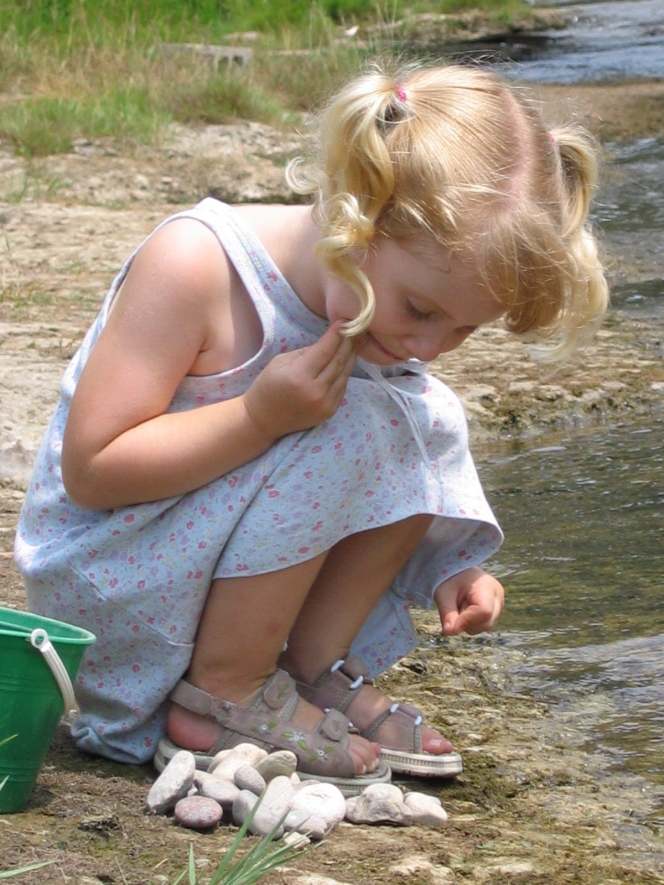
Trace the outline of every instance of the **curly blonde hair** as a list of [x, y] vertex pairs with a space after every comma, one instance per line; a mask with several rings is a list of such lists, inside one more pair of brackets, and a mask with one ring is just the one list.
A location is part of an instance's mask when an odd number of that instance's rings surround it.
[[596, 330], [606, 309], [609, 294], [596, 240], [587, 218], [597, 175], [596, 149], [590, 136], [575, 125], [549, 129], [537, 108], [519, 89], [481, 67], [449, 66], [411, 66], [392, 74], [376, 67], [353, 80], [335, 96], [320, 116], [318, 160], [306, 164], [300, 159], [289, 167], [289, 183], [297, 193], [314, 196], [322, 234], [317, 251], [329, 270], [352, 286], [360, 301], [359, 315], [345, 328], [348, 335], [360, 334], [372, 320], [375, 302], [374, 290], [362, 269], [362, 261], [377, 234], [405, 242], [425, 232], [461, 259], [473, 264], [493, 295], [506, 308], [505, 320], [508, 330], [548, 343], [543, 357], [562, 358]]

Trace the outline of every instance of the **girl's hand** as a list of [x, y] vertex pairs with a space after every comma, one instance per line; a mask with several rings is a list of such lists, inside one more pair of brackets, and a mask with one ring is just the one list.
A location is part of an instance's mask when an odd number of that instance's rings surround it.
[[434, 600], [438, 609], [444, 635], [455, 635], [464, 632], [474, 635], [490, 629], [494, 626], [504, 606], [504, 588], [495, 578], [478, 568], [474, 567], [461, 572], [439, 585], [434, 594]]
[[274, 357], [253, 383], [244, 396], [245, 407], [251, 420], [268, 439], [275, 440], [287, 434], [316, 426], [333, 415], [341, 402], [356, 359], [355, 346], [352, 340], [340, 335], [341, 323], [336, 323], [316, 342], [310, 346]]

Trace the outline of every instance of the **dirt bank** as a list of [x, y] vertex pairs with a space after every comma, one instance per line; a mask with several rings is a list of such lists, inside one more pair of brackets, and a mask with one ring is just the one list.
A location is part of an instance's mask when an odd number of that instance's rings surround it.
[[[390, 690], [420, 706], [450, 735], [464, 755], [467, 771], [454, 785], [434, 781], [426, 787], [440, 796], [451, 817], [444, 831], [343, 826], [323, 846], [268, 881], [299, 885], [410, 883], [529, 883], [601, 885], [664, 882], [664, 845], [646, 822], [655, 797], [647, 783], [610, 772], [605, 761], [586, 755], [576, 730], [530, 699], [511, 694], [508, 672], [517, 655], [502, 646], [498, 637], [444, 643], [444, 654], [435, 645], [436, 624], [425, 616], [420, 622], [425, 648], [390, 674]], [[197, 130], [176, 129], [164, 147], [123, 155], [113, 143], [78, 143], [72, 153], [28, 165], [0, 144], [0, 478], [0, 604], [23, 607], [22, 591], [11, 557], [13, 533], [31, 460], [56, 397], [59, 378], [116, 270], [135, 244], [164, 217], [210, 193], [231, 201], [284, 199], [283, 166], [301, 147], [300, 136], [245, 123]], [[57, 738], [26, 814], [0, 818], [0, 869], [40, 860], [56, 860], [55, 865], [18, 881], [83, 885], [167, 883], [183, 868], [190, 841], [194, 843], [202, 881], [231, 839], [228, 829], [198, 836], [176, 828], [167, 819], [146, 817], [142, 806], [153, 774], [149, 767], [130, 769], [74, 752], [63, 731]], [[662, 329], [613, 312], [593, 345], [551, 379], [527, 358], [522, 346], [496, 327], [484, 330], [436, 367], [464, 399], [476, 442], [500, 434], [536, 433], [553, 424], [626, 417], [661, 407], [664, 394]], [[647, 134], [664, 136], [664, 83], [564, 89], [579, 113], [603, 139], [629, 139]], [[664, 273], [664, 247], [654, 254], [629, 253], [618, 243], [607, 242], [614, 280], [644, 279]], [[562, 89], [542, 89], [543, 97], [561, 100]]]

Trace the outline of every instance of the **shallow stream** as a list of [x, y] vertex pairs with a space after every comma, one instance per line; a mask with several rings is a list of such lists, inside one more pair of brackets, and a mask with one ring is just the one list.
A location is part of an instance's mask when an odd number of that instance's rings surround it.
[[[582, 731], [588, 751], [605, 754], [617, 771], [646, 778], [664, 796], [664, 507], [664, 388], [661, 412], [636, 425], [628, 421], [592, 427], [528, 441], [503, 442], [476, 452], [485, 488], [506, 534], [506, 543], [491, 564], [508, 589], [508, 602], [495, 643], [525, 651], [524, 662], [513, 674], [517, 688], [547, 699], [556, 713]], [[612, 291], [612, 310], [627, 312], [664, 327], [664, 144], [653, 138], [626, 145], [608, 147], [608, 164], [594, 214], [608, 251], [618, 256], [622, 270]], [[510, 74], [522, 79], [564, 83], [624, 76], [664, 77], [664, 4], [659, 0], [619, 0], [575, 7], [575, 23], [563, 32], [554, 32], [536, 46], [518, 48], [516, 62], [499, 62]], [[658, 831], [664, 829], [664, 799], [649, 821]]]
[[612, 2], [589, 2], [569, 6], [570, 22], [566, 28], [545, 33], [531, 42], [526, 41], [518, 49], [518, 53], [508, 52], [512, 59], [505, 63], [510, 72], [527, 81], [565, 83], [594, 82], [619, 78], [664, 78], [664, 4], [659, 0], [612, 0]]
[[[489, 567], [508, 588], [508, 604], [501, 620], [497, 644], [525, 651], [524, 662], [512, 674], [516, 688], [540, 696], [584, 734], [588, 751], [606, 754], [617, 767], [664, 787], [664, 606], [662, 602], [664, 562], [664, 414], [638, 426], [628, 423], [588, 428], [531, 443], [504, 443], [481, 452], [480, 470], [488, 494], [506, 534], [506, 542]], [[652, 821], [664, 826], [664, 806]]]
[[611, 0], [607, 2], [585, 2], [570, 4], [544, 1], [535, 5], [560, 7], [567, 13], [567, 27], [532, 34], [523, 32], [508, 43], [493, 41], [460, 46], [450, 52], [449, 47], [441, 47], [441, 54], [465, 58], [469, 57], [494, 64], [507, 75], [525, 81], [563, 84], [593, 82], [620, 79], [648, 79], [664, 77], [664, 4], [659, 0]]

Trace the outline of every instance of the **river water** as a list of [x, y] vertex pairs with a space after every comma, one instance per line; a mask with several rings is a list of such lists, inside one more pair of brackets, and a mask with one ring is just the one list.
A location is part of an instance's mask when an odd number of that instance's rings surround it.
[[[664, 786], [664, 606], [662, 600], [664, 561], [664, 415], [656, 415], [640, 426], [625, 422], [593, 427], [530, 442], [501, 443], [482, 452], [480, 470], [486, 489], [507, 537], [504, 546], [487, 568], [505, 583], [509, 596], [497, 642], [525, 652], [524, 662], [512, 674], [518, 689], [544, 698], [586, 735], [588, 751], [605, 753], [613, 765]], [[663, 807], [651, 819], [660, 826], [664, 825]]]
[[513, 57], [505, 66], [523, 81], [566, 83], [591, 82], [621, 78], [664, 78], [664, 3], [660, 0], [614, 0], [614, 2], [586, 3], [568, 7], [571, 19], [569, 27], [546, 33], [531, 42], [523, 42], [516, 53], [508, 52]]
[[[506, 542], [490, 565], [508, 588], [508, 602], [495, 643], [525, 652], [524, 661], [513, 673], [517, 688], [547, 700], [555, 713], [573, 720], [585, 737], [587, 750], [605, 755], [618, 772], [637, 775], [661, 788], [664, 784], [664, 411], [638, 424], [627, 421], [561, 433], [543, 439], [497, 443], [476, 453], [484, 486], [506, 534]], [[575, 19], [570, 27], [514, 48], [501, 48], [492, 58], [508, 75], [522, 80], [565, 83], [627, 77], [664, 77], [664, 0], [618, 0], [569, 8]], [[594, 214], [609, 252], [626, 258], [631, 269], [612, 290], [612, 310], [630, 313], [664, 326], [664, 143], [653, 138], [626, 145], [607, 145], [608, 163]], [[664, 804], [650, 816], [650, 826], [664, 832]]]

